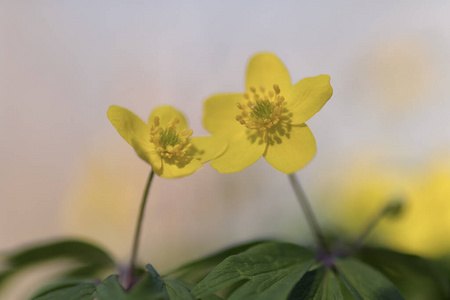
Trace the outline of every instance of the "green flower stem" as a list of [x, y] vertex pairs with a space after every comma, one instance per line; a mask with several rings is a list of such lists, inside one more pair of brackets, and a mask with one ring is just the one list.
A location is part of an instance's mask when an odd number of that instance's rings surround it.
[[326, 242], [313, 211], [305, 194], [298, 180], [294, 174], [289, 174], [288, 176], [291, 184], [294, 190], [296, 196], [301, 206], [306, 218], [309, 225], [313, 233], [317, 243], [320, 249], [326, 253], [329, 253], [329, 248]]
[[128, 269], [123, 282], [125, 289], [130, 288], [132, 283], [135, 267], [135, 263], [137, 255], [140, 235], [143, 218], [146, 204], [150, 188], [154, 176], [154, 172], [155, 171], [151, 170], [147, 182], [141, 202], [138, 219], [136, 224], [136, 228], [134, 238], [131, 257]]
[[355, 241], [353, 245], [354, 252], [360, 249], [364, 241], [368, 236], [374, 229], [383, 218], [390, 216], [394, 216], [398, 215], [401, 211], [403, 202], [398, 199], [394, 199], [386, 204], [383, 208], [378, 211], [373, 217]]

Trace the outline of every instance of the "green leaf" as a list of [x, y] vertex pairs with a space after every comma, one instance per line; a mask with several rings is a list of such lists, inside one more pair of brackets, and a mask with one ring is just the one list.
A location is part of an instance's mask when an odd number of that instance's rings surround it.
[[101, 300], [125, 300], [129, 299], [126, 293], [118, 281], [118, 276], [116, 275], [112, 275], [108, 277], [96, 287], [96, 299]]
[[[189, 291], [193, 288], [194, 284], [186, 282], [176, 279], [164, 279], [164, 283], [167, 291], [171, 300], [175, 300], [186, 299], [186, 300], [195, 299], [195, 297]], [[202, 298], [201, 300], [223, 300], [222, 298], [218, 296], [213, 294], [214, 295], [207, 296]], [[188, 293], [185, 292], [188, 291]]]
[[11, 269], [9, 269], [1, 271], [0, 276], [0, 289], [2, 288], [4, 284], [11, 276], [15, 274], [15, 270]]
[[201, 300], [222, 300], [225, 298], [222, 298], [214, 294], [207, 296], [201, 298]]
[[340, 287], [340, 281], [331, 269], [322, 267], [312, 271], [307, 272], [303, 277], [296, 285], [289, 296], [288, 300], [321, 300], [325, 299], [330, 300], [344, 300]]
[[147, 272], [145, 275], [136, 285], [132, 287], [130, 291], [125, 292], [119, 282], [117, 275], [111, 275], [99, 285], [98, 284], [96, 295], [99, 300], [170, 300], [163, 282], [161, 278], [154, 268], [150, 265], [146, 265]]
[[[63, 300], [61, 299], [68, 300], [93, 300], [96, 287], [94, 283], [84, 283], [78, 285], [64, 288], [52, 291], [43, 295], [32, 299], [35, 300]], [[115, 298], [110, 298], [112, 300]]]
[[147, 271], [148, 271], [142, 280], [137, 283], [131, 290], [129, 293], [129, 300], [143, 300], [147, 299], [164, 300], [169, 300], [169, 295], [168, 295], [163, 281], [160, 276], [157, 272], [149, 263], [146, 267]]
[[195, 299], [192, 295], [187, 287], [181, 282], [175, 279], [167, 279], [165, 280], [164, 281], [165, 287], [169, 296], [169, 300], [195, 300]]
[[168, 273], [164, 277], [169, 275], [176, 278], [193, 283], [197, 283], [207, 275], [211, 270], [228, 257], [232, 255], [238, 254], [254, 246], [262, 243], [269, 242], [268, 240], [259, 240], [233, 246], [217, 252], [198, 260], [191, 262], [180, 267]]
[[[180, 281], [175, 279], [167, 279], [163, 281], [155, 269], [150, 264], [145, 267], [147, 271], [141, 280], [128, 291], [125, 291], [120, 283], [117, 275], [111, 275], [95, 287], [95, 283], [81, 283], [76, 280], [61, 280], [50, 285], [42, 289], [34, 299], [45, 300], [132, 300], [196, 300], [189, 291], [191, 284], [186, 285]], [[213, 297], [205, 297], [204, 300], [217, 300], [221, 298], [215, 296]]]
[[364, 248], [358, 253], [358, 257], [364, 262], [381, 272], [392, 281], [406, 299], [416, 300], [427, 299], [450, 299], [450, 288], [445, 276], [440, 273], [429, 261], [417, 256], [404, 254], [385, 249], [369, 248]]
[[78, 279], [61, 279], [52, 282], [42, 287], [34, 293], [34, 295], [30, 298], [34, 299], [39, 297], [50, 293], [55, 291], [67, 288], [74, 287], [80, 284], [88, 283], [89, 284], [93, 284], [92, 282], [88, 282], [88, 280]]
[[114, 261], [104, 250], [92, 244], [86, 242], [75, 240], [63, 240], [45, 244], [41, 244], [27, 248], [18, 252], [11, 253], [3, 257], [4, 264], [6, 265], [6, 269], [0, 273], [0, 285], [4, 283], [11, 276], [25, 268], [44, 262], [52, 260], [65, 258], [80, 262], [85, 266], [88, 265], [93, 265], [97, 266], [96, 271], [103, 268], [114, 266]]
[[344, 283], [345, 285], [356, 299], [361, 300], [379, 299], [388, 300], [402, 300], [404, 299], [398, 290], [386, 277], [376, 270], [369, 266], [353, 258], [337, 260], [336, 264], [340, 278]]
[[64, 240], [47, 244], [34, 246], [5, 257], [8, 264], [17, 268], [26, 266], [48, 260], [51, 260], [59, 258], [69, 258], [78, 260], [85, 263], [100, 264], [114, 264], [113, 259], [102, 249], [92, 244], [86, 242], [75, 240]]
[[195, 286], [191, 293], [198, 298], [210, 295], [221, 289], [239, 282], [245, 279], [246, 282], [232, 292], [228, 299], [232, 300], [241, 299], [249, 300], [258, 299], [286, 299], [295, 285], [315, 262], [313, 253], [305, 248], [289, 243], [279, 243], [271, 242], [257, 245], [239, 254], [231, 256], [226, 259], [221, 263], [196, 286]]
[[446, 279], [447, 286], [448, 285], [450, 285], [450, 253], [449, 253], [441, 257], [435, 261], [433, 261], [433, 265], [438, 269], [439, 273], [443, 274], [443, 275]]

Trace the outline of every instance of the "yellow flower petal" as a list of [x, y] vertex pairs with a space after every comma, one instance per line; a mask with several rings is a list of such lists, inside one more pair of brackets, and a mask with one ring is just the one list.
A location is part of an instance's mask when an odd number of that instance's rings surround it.
[[162, 166], [162, 159], [158, 152], [157, 153], [154, 146], [151, 142], [142, 143], [142, 141], [136, 140], [132, 140], [131, 145], [135, 150], [139, 157], [149, 163], [152, 167], [153, 171], [157, 172], [157, 170], [160, 170]]
[[257, 89], [261, 86], [263, 86], [267, 89], [272, 89], [274, 84], [278, 84], [282, 92], [287, 91], [291, 86], [291, 81], [290, 76], [286, 68], [276, 55], [269, 53], [261, 53], [253, 56], [248, 65], [246, 77], [246, 91], [249, 92], [251, 86]]
[[107, 116], [112, 124], [123, 138], [132, 146], [132, 140], [138, 141], [144, 143], [149, 139], [150, 130], [147, 124], [141, 119], [132, 112], [122, 107], [114, 105], [111, 105], [107, 112]]
[[241, 171], [256, 162], [262, 155], [266, 147], [266, 143], [261, 143], [257, 140], [253, 140], [249, 138], [244, 129], [239, 133], [234, 135], [228, 142], [228, 147], [224, 154], [219, 157], [212, 160], [210, 165], [218, 171], [222, 173], [229, 173]]
[[139, 157], [149, 163], [154, 170], [161, 168], [161, 158], [152, 145], [149, 140], [150, 137], [149, 126], [143, 122], [140, 118], [130, 111], [119, 106], [113, 105], [109, 107], [107, 114], [108, 118], [119, 133], [135, 150]]
[[192, 159], [189, 163], [183, 164], [181, 165], [174, 162], [171, 159], [163, 158], [162, 163], [162, 168], [159, 170], [154, 170], [157, 175], [164, 178], [177, 178], [193, 174], [197, 170], [202, 167], [202, 163], [196, 159]]
[[242, 131], [242, 126], [235, 118], [240, 112], [236, 104], [243, 101], [243, 94], [217, 94], [207, 99], [204, 104], [204, 109], [203, 126], [211, 133], [225, 133], [223, 132], [232, 133]]
[[306, 124], [292, 126], [288, 136], [282, 138], [280, 143], [276, 143], [272, 145], [268, 145], [266, 152], [264, 154], [265, 159], [276, 169], [284, 173], [289, 174], [293, 173], [299, 170], [312, 160], [316, 152], [316, 144], [314, 136]]
[[192, 137], [189, 141], [192, 145], [191, 149], [186, 153], [189, 155], [193, 155], [195, 159], [202, 163], [209, 161], [223, 154], [227, 147], [227, 144], [224, 139], [220, 138], [216, 136], [209, 136], [207, 137]]
[[150, 115], [148, 119], [148, 124], [152, 125], [154, 121], [153, 121], [156, 116], [158, 116], [160, 124], [162, 127], [166, 127], [168, 123], [173, 121], [175, 118], [179, 119], [179, 123], [176, 126], [177, 131], [180, 131], [185, 129], [188, 130], [188, 124], [183, 114], [179, 111], [173, 107], [168, 105], [163, 105], [165, 106], [160, 106], [154, 109]]
[[286, 98], [286, 107], [292, 114], [291, 121], [292, 119], [292, 124], [302, 124], [319, 111], [330, 98], [333, 92], [330, 82], [330, 77], [327, 75], [320, 75], [318, 76], [305, 78], [296, 83], [291, 89]]

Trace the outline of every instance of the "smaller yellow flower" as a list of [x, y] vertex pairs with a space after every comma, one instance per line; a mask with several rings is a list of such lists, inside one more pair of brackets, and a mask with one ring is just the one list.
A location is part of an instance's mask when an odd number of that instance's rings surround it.
[[189, 175], [193, 173], [202, 166], [202, 164], [221, 155], [225, 151], [227, 146], [225, 142], [217, 137], [191, 137], [193, 133], [192, 129], [188, 129], [187, 121], [179, 111], [170, 106], [161, 106], [153, 110], [148, 120], [148, 125], [132, 112], [119, 106], [113, 105], [109, 107], [107, 114], [108, 118], [119, 133], [135, 150], [138, 156], [150, 164], [154, 172], [158, 175], [165, 178], [175, 178]]
[[304, 167], [314, 156], [316, 152], [316, 145], [314, 137], [305, 122], [321, 109], [332, 95], [332, 89], [329, 75], [322, 75], [306, 78], [292, 85], [290, 76], [286, 68], [276, 55], [269, 53], [261, 53], [253, 56], [248, 65], [246, 77], [246, 89], [245, 93], [220, 94], [212, 96], [205, 101], [203, 123], [205, 128], [214, 135], [222, 136], [228, 140], [228, 148], [225, 154], [211, 161], [211, 166], [223, 173], [238, 172], [253, 164], [262, 156], [276, 169], [287, 174], [293, 173]]

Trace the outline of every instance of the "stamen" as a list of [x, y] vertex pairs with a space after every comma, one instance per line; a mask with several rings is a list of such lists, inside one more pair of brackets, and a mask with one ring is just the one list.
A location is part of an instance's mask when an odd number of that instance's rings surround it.
[[280, 121], [289, 123], [290, 118], [283, 106], [285, 98], [281, 95], [281, 91], [278, 84], [273, 84], [273, 90], [266, 91], [265, 86], [260, 86], [258, 92], [255, 87], [250, 87], [251, 95], [245, 93], [244, 95], [245, 103], [237, 103], [237, 108], [241, 111], [235, 118], [239, 123], [252, 130], [256, 130], [260, 132], [266, 132], [267, 130], [280, 123]]
[[177, 131], [176, 126], [180, 123], [180, 119], [176, 118], [171, 121], [167, 124], [166, 128], [162, 128], [160, 125], [160, 119], [156, 116], [154, 119], [153, 124], [150, 125], [150, 142], [155, 145], [155, 150], [159, 153], [161, 157], [175, 160], [175, 162], [180, 162], [183, 160], [191, 158], [186, 154], [191, 146], [192, 146], [189, 142], [189, 138], [193, 133], [193, 129], [187, 130], [185, 129], [180, 132]]

